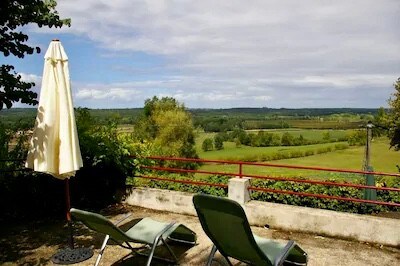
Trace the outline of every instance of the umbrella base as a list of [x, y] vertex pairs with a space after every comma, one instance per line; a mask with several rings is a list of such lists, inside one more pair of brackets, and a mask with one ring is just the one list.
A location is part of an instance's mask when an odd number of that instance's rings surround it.
[[92, 250], [88, 248], [78, 248], [70, 249], [72, 248], [67, 248], [59, 251], [51, 257], [51, 261], [56, 264], [60, 264], [65, 265], [77, 263], [84, 261], [92, 257], [93, 255], [93, 250]]

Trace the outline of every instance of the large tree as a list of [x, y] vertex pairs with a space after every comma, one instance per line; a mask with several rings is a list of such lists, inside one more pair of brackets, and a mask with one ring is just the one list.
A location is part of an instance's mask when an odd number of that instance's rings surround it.
[[195, 149], [195, 135], [194, 128], [190, 114], [185, 108], [184, 105], [178, 102], [174, 98], [168, 97], [164, 97], [160, 99], [158, 97], [154, 97], [145, 101], [144, 112], [143, 117], [135, 127], [135, 131], [138, 137], [143, 140], [151, 140], [158, 148], [159, 155], [191, 158], [197, 158], [198, 156]]
[[392, 96], [389, 100], [390, 111], [389, 116], [389, 135], [391, 139], [391, 143], [390, 144], [392, 148], [393, 146], [396, 150], [400, 150], [400, 76], [394, 84], [394, 87], [395, 91], [392, 95]]
[[[5, 57], [12, 55], [22, 59], [27, 54], [40, 53], [40, 47], [32, 47], [26, 44], [28, 40], [28, 36], [22, 32], [20, 27], [29, 24], [35, 24], [40, 27], [44, 26], [49, 27], [61, 27], [65, 25], [70, 26], [70, 19], [60, 19], [58, 13], [55, 9], [57, 4], [55, 0], [0, 0], [0, 51]], [[21, 80], [21, 76], [14, 70], [14, 66], [3, 64], [0, 67], [0, 111], [5, 106], [10, 109], [14, 102], [20, 101], [26, 104], [33, 105], [37, 104], [37, 94], [30, 89], [36, 84], [29, 82], [25, 82]]]

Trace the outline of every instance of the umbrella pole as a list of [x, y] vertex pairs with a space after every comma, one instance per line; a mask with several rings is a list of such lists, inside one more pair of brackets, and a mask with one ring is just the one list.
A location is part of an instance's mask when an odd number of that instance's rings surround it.
[[66, 216], [68, 224], [69, 232], [69, 244], [71, 249], [74, 249], [73, 229], [73, 228], [70, 210], [71, 209], [70, 202], [70, 193], [69, 182], [69, 178], [66, 178], [65, 181], [65, 188], [66, 204], [66, 208], [67, 208], [66, 212]]
[[65, 181], [66, 206], [67, 207], [66, 216], [68, 224], [69, 230], [69, 243], [70, 247], [59, 251], [51, 257], [52, 262], [56, 264], [60, 264], [64, 265], [69, 264], [78, 263], [88, 259], [93, 256], [93, 250], [89, 248], [75, 248], [74, 246], [73, 233], [73, 229], [71, 216], [70, 209], [70, 198], [69, 181], [68, 177]]

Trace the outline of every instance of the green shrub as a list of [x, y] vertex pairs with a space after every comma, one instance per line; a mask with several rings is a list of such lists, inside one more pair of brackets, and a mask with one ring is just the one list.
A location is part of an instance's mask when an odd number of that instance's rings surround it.
[[304, 156], [310, 156], [314, 155], [314, 151], [312, 150], [306, 150], [304, 154]]
[[265, 161], [270, 161], [271, 160], [271, 156], [267, 154], [260, 154], [259, 159], [259, 161], [262, 161], [260, 162]]
[[318, 148], [315, 153], [317, 154], [321, 154], [329, 152], [328, 147], [320, 147], [322, 148]]
[[335, 144], [334, 147], [335, 150], [343, 150], [349, 148], [349, 145], [347, 144], [341, 143], [337, 143], [339, 144]]
[[294, 143], [294, 139], [293, 137], [290, 133], [286, 132], [282, 135], [281, 140], [281, 145], [284, 146], [292, 146]]
[[[125, 190], [126, 176], [131, 174], [135, 169], [129, 157], [132, 144], [130, 138], [120, 139], [117, 133], [117, 124], [111, 121], [106, 125], [97, 125], [96, 121], [91, 117], [87, 109], [79, 109], [76, 116], [80, 146], [84, 165], [70, 181], [71, 206], [89, 209], [101, 209], [109, 204], [119, 201]], [[0, 172], [0, 203], [2, 219], [12, 220], [31, 219], [39, 217], [63, 217], [65, 213], [65, 183], [49, 175], [25, 170], [12, 172]], [[26, 146], [26, 136], [21, 134], [13, 148], [7, 152], [8, 158], [19, 159], [25, 159], [27, 153]], [[2, 166], [1, 171], [25, 168], [23, 160], [7, 163], [7, 169]]]
[[[38, 217], [63, 217], [65, 214], [65, 196], [64, 192], [65, 188], [63, 182], [47, 174], [37, 173], [25, 169], [24, 164], [27, 152], [27, 136], [23, 133], [18, 135], [17, 132], [21, 132], [18, 127], [13, 130], [7, 129], [0, 122], [0, 160], [0, 177], [0, 222], [6, 220], [10, 222], [15, 220], [20, 221], [26, 219], [32, 220]], [[10, 145], [12, 140], [13, 145]]]
[[356, 130], [358, 131], [354, 131], [347, 136], [348, 142], [350, 146], [357, 146], [355, 145], [361, 146], [366, 144], [366, 139], [367, 137], [366, 130]]
[[208, 138], [204, 139], [204, 140], [202, 144], [202, 150], [205, 151], [209, 151], [213, 150], [214, 146], [213, 148], [213, 140], [211, 138]]
[[295, 158], [304, 157], [305, 156], [305, 152], [298, 150], [293, 150], [291, 151], [290, 152], [290, 156], [291, 158]]
[[250, 162], [255, 162], [259, 161], [259, 155], [257, 154], [250, 154], [252, 155], [248, 155], [241, 157], [242, 162], [243, 161]]
[[239, 139], [237, 137], [235, 140], [235, 146], [239, 148], [239, 146], [240, 148], [242, 144], [241, 143]]
[[325, 142], [329, 142], [331, 140], [331, 136], [329, 131], [325, 131], [327, 132], [324, 132], [322, 138]]
[[116, 195], [125, 190], [125, 180], [132, 168], [132, 162], [126, 158], [129, 155], [128, 144], [119, 140], [116, 121], [110, 121], [105, 125], [98, 125], [95, 120], [90, 114], [88, 109], [78, 109], [76, 119], [79, 139], [83, 163], [83, 167], [77, 172], [75, 177], [71, 179], [71, 192], [74, 196], [72, 199], [75, 205], [84, 208], [93, 208], [100, 209], [107, 205], [118, 201], [120, 199]]
[[[368, 204], [359, 203], [347, 201], [342, 201], [326, 199], [310, 197], [305, 197], [287, 194], [267, 193], [257, 191], [253, 191], [251, 195], [252, 199], [302, 206], [326, 209], [337, 211], [360, 213], [369, 213], [383, 211], [400, 211], [399, 208]], [[252, 185], [256, 186], [265, 187], [276, 190], [293, 191], [319, 194], [349, 198], [363, 198], [363, 189], [358, 189], [350, 187], [327, 186], [304, 183], [284, 182], [252, 180]], [[386, 191], [377, 190], [377, 200], [389, 202], [400, 202], [397, 194]], [[335, 180], [327, 180], [333, 182], [338, 182]]]
[[224, 137], [222, 135], [218, 134], [214, 136], [214, 146], [216, 150], [221, 150], [225, 147], [223, 145]]
[[[226, 188], [217, 187], [204, 185], [205, 186], [200, 186], [181, 183], [166, 181], [152, 180], [141, 178], [131, 178], [130, 184], [134, 186], [147, 187], [177, 191], [187, 192], [192, 193], [204, 193], [212, 195], [221, 196], [227, 196], [228, 189]], [[205, 178], [193, 177], [192, 175], [183, 177], [177, 174], [172, 174], [164, 173], [162, 176], [169, 179], [178, 180], [182, 180], [201, 181], [209, 183], [222, 184], [228, 184], [229, 177], [225, 176], [216, 175]], [[160, 173], [152, 175], [160, 176]]]
[[66, 206], [65, 193], [65, 184], [64, 182], [49, 175], [41, 173], [37, 173], [29, 171], [17, 171], [19, 172], [5, 173], [0, 180], [0, 211], [1, 209], [0, 221], [6, 221], [10, 222], [14, 221], [33, 220], [39, 218], [49, 218], [54, 217], [61, 218], [65, 218], [65, 210]]

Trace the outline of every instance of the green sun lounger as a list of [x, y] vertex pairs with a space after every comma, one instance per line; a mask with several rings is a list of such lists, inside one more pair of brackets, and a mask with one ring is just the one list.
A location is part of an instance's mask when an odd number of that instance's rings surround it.
[[272, 240], [260, 237], [252, 233], [250, 226], [243, 208], [235, 201], [224, 198], [200, 194], [193, 196], [193, 202], [203, 229], [214, 244], [206, 265], [211, 265], [217, 250], [221, 253], [230, 265], [229, 257], [233, 258], [251, 265], [275, 265], [307, 265], [307, 254], [291, 239], [286, 245]]
[[173, 258], [173, 261], [165, 258], [159, 258], [170, 262], [177, 263], [178, 259], [168, 244], [167, 240], [194, 245], [196, 242], [196, 234], [184, 225], [174, 222], [168, 223], [156, 221], [150, 218], [144, 218], [126, 231], [124, 231], [117, 227], [118, 223], [114, 224], [102, 215], [95, 213], [72, 208], [71, 209], [71, 213], [74, 218], [80, 221], [89, 228], [95, 231], [106, 235], [95, 264], [97, 266], [107, 245], [108, 240], [110, 239], [122, 247], [129, 249], [133, 252], [142, 255], [146, 255], [141, 253], [136, 252], [137, 248], [133, 248], [130, 243], [136, 243], [146, 245], [150, 247], [150, 252], [148, 255], [147, 266], [150, 265], [155, 252], [155, 248], [160, 245], [164, 244]]

